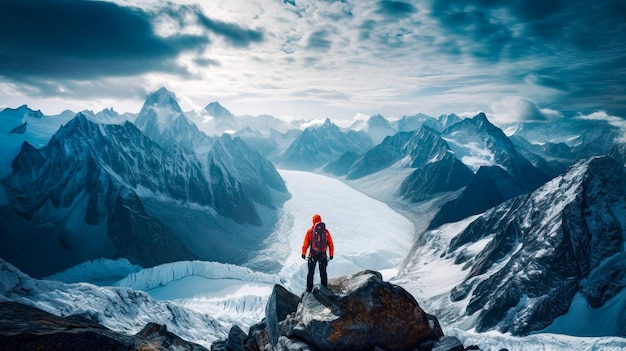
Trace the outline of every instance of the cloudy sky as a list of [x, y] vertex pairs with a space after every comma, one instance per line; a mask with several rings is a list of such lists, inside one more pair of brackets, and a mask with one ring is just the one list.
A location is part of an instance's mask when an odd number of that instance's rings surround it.
[[626, 117], [626, 0], [434, 0], [412, 1], [322, 0], [257, 0], [165, 1], [3, 0], [0, 15], [0, 107], [15, 107], [24, 104], [52, 115], [65, 109], [98, 111], [109, 106], [120, 112], [138, 112], [147, 94], [163, 86], [175, 92], [184, 110], [199, 109], [216, 99], [235, 114], [271, 114], [278, 117], [346, 119], [378, 113], [390, 118], [421, 113], [437, 116], [444, 113], [470, 114], [481, 110], [496, 120], [545, 119], [604, 111], [609, 116]]

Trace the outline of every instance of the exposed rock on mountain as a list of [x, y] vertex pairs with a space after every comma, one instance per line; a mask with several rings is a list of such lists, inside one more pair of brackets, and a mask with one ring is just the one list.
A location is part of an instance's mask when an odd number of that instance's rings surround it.
[[435, 228], [444, 223], [453, 222], [484, 211], [513, 197], [531, 192], [546, 182], [551, 177], [532, 165], [528, 160], [517, 151], [514, 145], [502, 130], [490, 123], [484, 114], [480, 113], [472, 119], [466, 119], [445, 130], [442, 135], [458, 159], [472, 167], [477, 169], [475, 176], [460, 196], [445, 204], [438, 212], [429, 225], [430, 229]]
[[[13, 163], [13, 173], [2, 181], [8, 190], [11, 209], [2, 209], [6, 215], [1, 220], [8, 239], [2, 249], [20, 268], [35, 276], [41, 276], [83, 261], [100, 257], [125, 256], [144, 266], [180, 260], [219, 258], [226, 262], [246, 251], [245, 244], [234, 250], [220, 250], [219, 246], [209, 245], [207, 237], [200, 234], [215, 230], [227, 235], [235, 230], [215, 224], [210, 228], [206, 222], [219, 222], [219, 217], [234, 220], [235, 223], [260, 225], [262, 221], [254, 203], [273, 208], [289, 197], [284, 182], [270, 163], [239, 139], [226, 136], [218, 140], [206, 154], [206, 160], [200, 160], [193, 150], [171, 146], [165, 149], [147, 137], [131, 123], [102, 125], [93, 123], [80, 113], [75, 118], [57, 132], [45, 147], [38, 150], [26, 143]], [[168, 218], [194, 214], [184, 205], [206, 209], [202, 216], [202, 232], [193, 227], [194, 223], [177, 223]], [[24, 245], [35, 237], [43, 237], [34, 245]], [[38, 270], [29, 263], [31, 259], [40, 263]], [[246, 243], [255, 244], [249, 238]]]
[[[153, 265], [159, 262], [193, 258], [181, 242], [156, 219], [146, 213], [144, 206], [133, 189], [139, 187], [183, 201], [210, 204], [211, 195], [198, 163], [174, 150], [164, 151], [130, 123], [122, 125], [98, 125], [90, 122], [84, 115], [80, 114], [55, 134], [46, 147], [38, 150], [25, 143], [12, 165], [13, 173], [2, 181], [7, 188], [12, 210], [30, 223], [21, 223], [3, 215], [7, 234], [6, 246], [18, 250], [10, 256], [38, 256], [45, 264], [42, 269], [52, 269], [80, 262], [84, 259], [124, 254], [145, 265]], [[46, 239], [34, 245], [22, 245], [18, 243], [42, 235]], [[164, 159], [177, 158], [181, 167], [167, 167]], [[174, 179], [183, 176], [187, 179], [196, 179], [195, 182], [179, 182]], [[40, 245], [47, 246], [48, 252], [44, 254], [36, 253]], [[42, 271], [28, 269], [31, 274], [40, 275]]]
[[438, 193], [453, 191], [468, 185], [474, 176], [470, 169], [457, 159], [450, 153], [445, 153], [443, 158], [434, 162], [429, 162], [419, 167], [408, 176], [400, 185], [399, 192], [403, 197], [409, 199], [413, 202], [418, 202], [426, 199]]
[[[381, 143], [364, 154], [356, 158], [346, 176], [348, 180], [357, 179], [384, 169], [400, 162], [404, 167], [416, 169], [400, 184], [398, 195], [414, 202], [418, 202], [438, 193], [457, 190], [468, 184], [473, 176], [471, 170], [455, 157], [447, 143], [440, 137], [439, 133], [425, 126], [413, 132], [403, 132], [387, 138]], [[342, 169], [347, 168], [344, 162]]]
[[433, 349], [449, 351], [459, 347], [464, 348], [460, 342], [452, 343], [444, 336], [436, 318], [424, 312], [412, 296], [400, 287], [383, 281], [379, 272], [364, 271], [353, 275], [338, 277], [329, 282], [328, 289], [317, 287], [310, 293], [306, 293], [302, 299], [290, 293], [280, 286], [275, 287], [266, 309], [266, 316], [264, 320], [251, 328], [248, 335], [235, 325], [231, 331], [227, 340], [213, 343], [212, 350], [375, 350], [429, 350]]
[[466, 187], [459, 197], [444, 204], [433, 218], [428, 228], [433, 229], [445, 223], [455, 222], [473, 215], [481, 213], [511, 198], [527, 193], [527, 191], [519, 181], [503, 169], [497, 166], [482, 166], [475, 175], [470, 178]]
[[[132, 340], [149, 341], [158, 346], [162, 342], [172, 346], [179, 345], [181, 340], [170, 333], [207, 346], [213, 341], [226, 336], [229, 329], [208, 314], [191, 310], [168, 301], [156, 300], [145, 292], [121, 287], [101, 287], [86, 283], [68, 284], [56, 281], [33, 279], [0, 258], [0, 301], [18, 303], [9, 305], [0, 304], [0, 339], [4, 336], [3, 331], [18, 336], [18, 341], [30, 337], [34, 340], [64, 340], [68, 333], [72, 343], [84, 341], [83, 335], [99, 338], [100, 331], [104, 331], [103, 343], [110, 335], [114, 342], [120, 336], [126, 335]], [[65, 345], [61, 350], [82, 350], [86, 348], [78, 346]], [[38, 330], [43, 334], [40, 339], [24, 330]], [[8, 312], [5, 306], [14, 306], [18, 311]], [[48, 333], [54, 339], [46, 339]], [[0, 343], [0, 349], [4, 349], [4, 343]]]
[[423, 127], [416, 131], [399, 133], [393, 136], [385, 138], [382, 143], [371, 149], [357, 159], [345, 179], [357, 179], [369, 174], [371, 174], [388, 167], [401, 160], [407, 167], [414, 168], [424, 165], [429, 162], [434, 162], [446, 158], [446, 154], [450, 152], [448, 145], [433, 129]]
[[[255, 150], [248, 146], [240, 137], [232, 138], [229, 134], [225, 134], [218, 138], [209, 153], [209, 164], [215, 164], [221, 169], [227, 170], [236, 180], [242, 184], [244, 192], [254, 201], [269, 207], [274, 207], [274, 199], [270, 193], [270, 189], [283, 193], [287, 193], [287, 189], [284, 181], [274, 167], [272, 163], [263, 157]], [[230, 191], [230, 187], [225, 187], [223, 191]], [[255, 212], [253, 208], [250, 212]], [[215, 189], [216, 192], [221, 189]]]
[[[520, 335], [524, 335], [549, 328], [550, 332], [584, 335], [589, 331], [572, 329], [576, 326], [596, 322], [581, 320], [587, 318], [598, 319], [611, 326], [602, 329], [603, 335], [624, 335], [626, 317], [623, 306], [626, 286], [626, 254], [623, 249], [626, 241], [626, 174], [623, 164], [605, 156], [581, 161], [571, 167], [565, 174], [550, 181], [532, 193], [514, 198], [482, 214], [465, 228], [459, 230], [460, 223], [424, 235], [417, 249], [407, 261], [407, 271], [420, 269], [420, 257], [439, 257], [460, 271], [452, 276], [463, 277], [448, 294], [439, 295], [462, 310], [466, 315], [458, 321], [466, 328], [474, 328], [479, 332], [494, 330]], [[568, 311], [581, 305], [594, 312], [587, 315]], [[459, 231], [446, 242], [446, 230]]]
[[66, 317], [59, 317], [36, 308], [15, 302], [0, 302], [0, 344], [4, 350], [78, 350], [92, 349], [96, 345], [98, 349], [117, 350], [187, 350], [196, 351], [207, 350], [204, 347], [184, 340], [168, 331], [166, 327], [161, 325], [150, 323], [141, 331], [134, 335], [128, 335], [113, 331], [91, 320], [79, 315], [73, 315]]

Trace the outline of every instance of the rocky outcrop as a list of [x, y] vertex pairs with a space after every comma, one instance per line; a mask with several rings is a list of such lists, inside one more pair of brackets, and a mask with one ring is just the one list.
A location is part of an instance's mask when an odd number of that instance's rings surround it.
[[276, 285], [269, 299], [264, 320], [250, 328], [249, 334], [245, 334], [238, 326], [233, 326], [227, 340], [217, 341], [212, 346], [212, 350], [394, 350], [464, 350], [461, 342], [454, 338], [445, 337], [436, 317], [428, 314], [422, 310], [416, 300], [402, 287], [383, 281], [380, 273], [373, 271], [363, 271], [353, 275], [340, 277], [330, 280], [327, 288], [317, 287], [310, 293], [305, 293], [301, 298], [291, 293], [281, 286]]
[[36, 308], [15, 302], [1, 302], [0, 308], [0, 348], [8, 350], [86, 350], [95, 348], [105, 350], [183, 350], [198, 351], [207, 350], [204, 347], [184, 340], [167, 330], [165, 326], [153, 323], [148, 323], [145, 328], [135, 335], [127, 335], [113, 331], [83, 316], [73, 315], [66, 317], [59, 317]]

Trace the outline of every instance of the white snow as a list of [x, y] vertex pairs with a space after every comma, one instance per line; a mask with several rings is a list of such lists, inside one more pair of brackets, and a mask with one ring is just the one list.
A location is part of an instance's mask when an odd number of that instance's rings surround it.
[[481, 166], [490, 166], [497, 165], [495, 161], [495, 156], [493, 152], [487, 144], [487, 140], [478, 138], [477, 136], [468, 136], [463, 133], [457, 132], [447, 137], [443, 137], [457, 158], [461, 160], [466, 165], [475, 173]]

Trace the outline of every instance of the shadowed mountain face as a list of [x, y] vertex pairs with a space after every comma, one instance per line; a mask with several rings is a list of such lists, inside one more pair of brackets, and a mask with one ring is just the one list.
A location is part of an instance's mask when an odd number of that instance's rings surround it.
[[309, 171], [323, 166], [346, 152], [354, 152], [359, 153], [366, 150], [372, 146], [372, 142], [367, 134], [351, 131], [344, 133], [328, 119], [327, 119], [323, 125], [315, 127], [308, 127], [297, 137], [277, 159], [276, 162], [279, 166], [291, 169], [305, 170]]
[[[238, 138], [222, 137], [213, 142], [205, 136], [200, 153], [193, 150], [193, 142], [180, 147], [173, 145], [165, 148], [147, 136], [130, 122], [122, 124], [95, 124], [83, 114], [79, 114], [55, 134], [44, 148], [36, 149], [26, 142], [12, 164], [13, 173], [1, 181], [7, 188], [9, 206], [3, 208], [2, 228], [5, 238], [2, 251], [4, 256], [35, 277], [50, 274], [74, 264], [94, 258], [123, 256], [145, 266], [181, 260], [210, 259], [232, 262], [244, 252], [251, 252], [264, 237], [255, 232], [269, 232], [261, 225], [270, 226], [258, 213], [257, 204], [274, 211], [289, 197], [284, 182], [272, 164]], [[223, 247], [228, 241], [211, 235], [218, 232], [240, 242], [238, 235], [245, 235], [244, 244], [228, 249]], [[236, 228], [250, 224], [260, 229], [245, 232]], [[178, 220], [181, 216], [194, 219], [182, 223]]]

